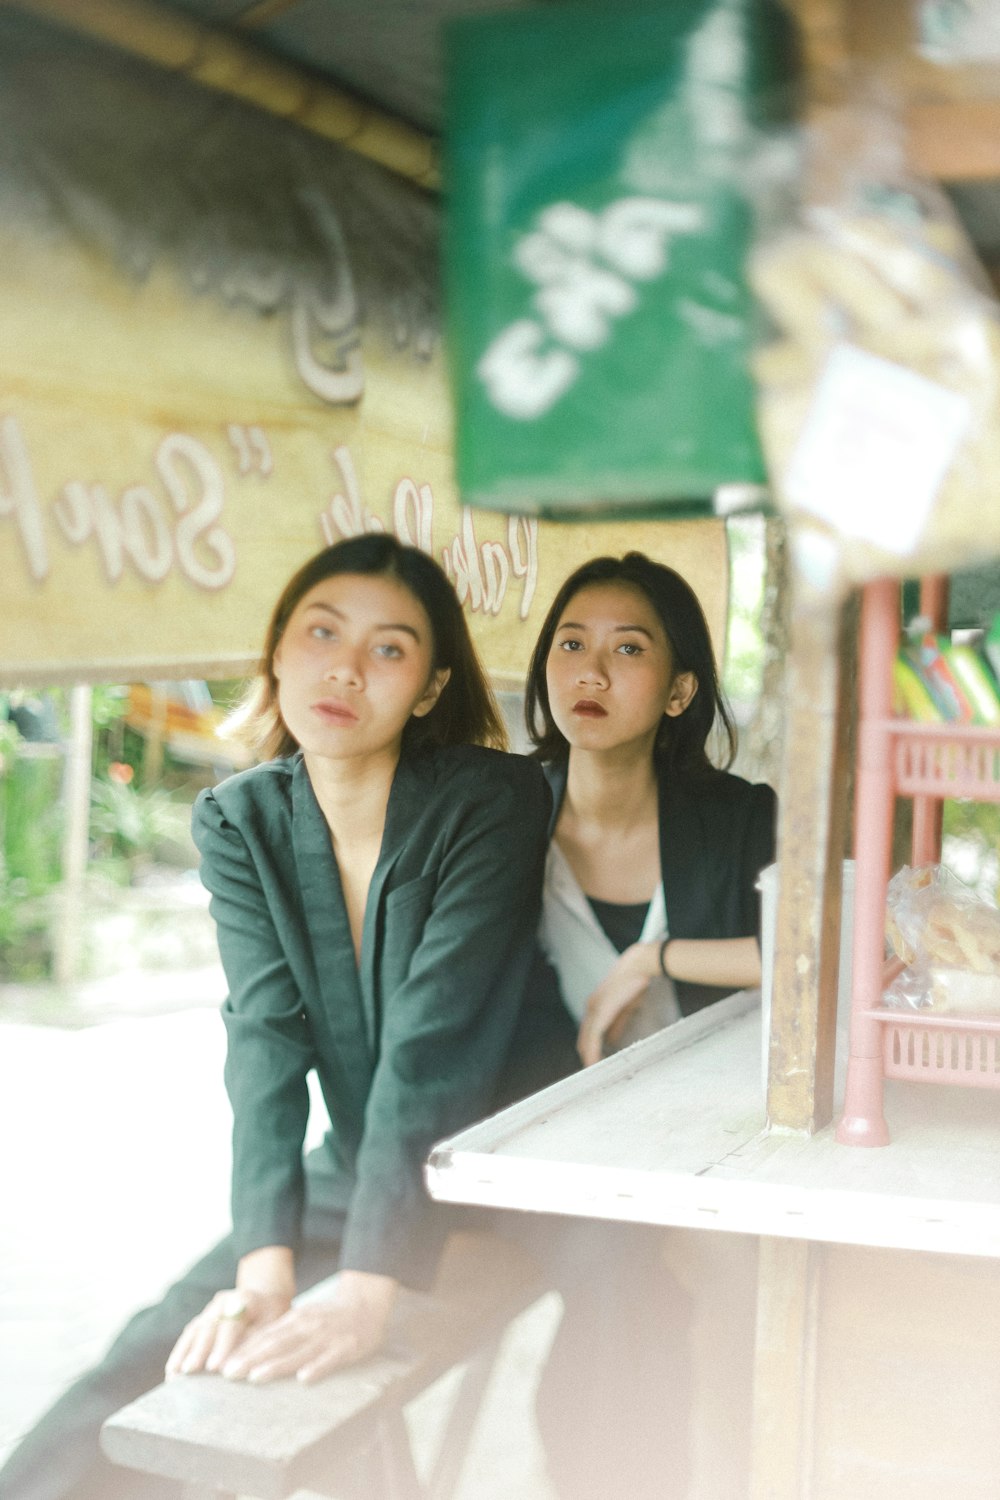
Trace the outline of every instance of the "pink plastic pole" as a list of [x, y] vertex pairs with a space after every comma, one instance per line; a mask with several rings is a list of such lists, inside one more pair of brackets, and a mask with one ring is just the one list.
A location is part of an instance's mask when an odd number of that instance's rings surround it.
[[881, 1001], [886, 897], [890, 868], [894, 794], [890, 728], [892, 663], [898, 646], [899, 588], [892, 580], [879, 580], [863, 589], [860, 640], [858, 760], [854, 819], [855, 891], [850, 1041], [844, 1113], [835, 1133], [839, 1143], [872, 1146], [888, 1144], [889, 1137], [883, 1113], [882, 1025], [870, 1015]]

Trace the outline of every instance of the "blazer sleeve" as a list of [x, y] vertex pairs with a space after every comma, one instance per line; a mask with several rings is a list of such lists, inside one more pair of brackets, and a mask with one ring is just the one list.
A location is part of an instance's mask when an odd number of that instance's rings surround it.
[[[702, 832], [700, 856], [710, 877], [702, 884], [692, 879], [690, 889], [702, 892], [699, 900], [683, 913], [683, 921], [677, 920], [668, 895], [668, 921], [675, 936], [689, 938], [739, 938], [753, 936], [760, 942], [760, 897], [756, 887], [760, 870], [774, 859], [777, 801], [773, 789], [765, 784], [752, 784], [724, 774], [719, 781], [708, 781], [698, 788], [698, 815]], [[682, 1015], [687, 1016], [728, 995], [732, 989], [677, 981], [675, 987]]]
[[776, 843], [777, 799], [773, 790], [768, 784], [756, 784], [750, 787], [751, 799], [746, 835], [741, 852], [741, 900], [747, 932], [757, 937], [759, 944], [761, 935], [761, 896], [756, 886], [761, 870], [774, 861]]
[[314, 1050], [301, 999], [271, 913], [259, 871], [239, 830], [227, 821], [211, 791], [200, 793], [193, 813], [193, 834], [201, 855], [201, 877], [211, 895], [210, 909], [216, 924], [219, 949], [229, 989], [223, 1012], [228, 1039], [225, 1079], [233, 1111], [232, 1213], [237, 1255], [268, 1245], [299, 1247], [304, 1200], [303, 1144], [309, 1108], [307, 1075], [314, 1062]]
[[403, 981], [384, 997], [380, 1050], [367, 1106], [356, 1179], [342, 1242], [341, 1266], [389, 1275], [420, 1288], [430, 1283], [448, 1218], [432, 1210], [423, 1183], [423, 1165], [434, 1142], [487, 1113], [511, 1041], [532, 956], [541, 896], [549, 797], [541, 772], [531, 762], [510, 756], [510, 764], [490, 778], [479, 773], [460, 788], [461, 807], [438, 870], [430, 908]]
[[557, 974], [548, 958], [536, 942], [535, 948], [517, 1024], [491, 1107], [496, 1111], [532, 1094], [581, 1069], [582, 1065], [577, 1049], [578, 1024], [571, 1015], [563, 999]]

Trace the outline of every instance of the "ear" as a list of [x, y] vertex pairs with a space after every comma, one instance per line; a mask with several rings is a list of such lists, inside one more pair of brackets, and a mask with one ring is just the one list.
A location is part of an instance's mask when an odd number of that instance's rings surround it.
[[423, 695], [412, 711], [414, 717], [424, 717], [432, 711], [451, 676], [451, 669], [442, 669], [433, 673], [430, 681]]
[[693, 672], [683, 672], [675, 675], [671, 684], [667, 704], [664, 711], [667, 716], [674, 717], [680, 716], [686, 710], [698, 691], [698, 680]]

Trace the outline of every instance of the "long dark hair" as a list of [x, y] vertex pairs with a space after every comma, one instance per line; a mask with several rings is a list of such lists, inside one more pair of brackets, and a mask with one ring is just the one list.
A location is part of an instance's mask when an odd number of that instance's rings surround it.
[[544, 762], [557, 762], [569, 756], [569, 745], [555, 724], [550, 707], [546, 679], [546, 666], [559, 621], [573, 597], [585, 587], [596, 584], [621, 583], [639, 590], [655, 610], [671, 647], [674, 673], [691, 672], [699, 686], [685, 711], [674, 718], [664, 714], [653, 752], [672, 769], [689, 775], [716, 770], [708, 753], [708, 739], [717, 721], [723, 752], [718, 769], [730, 767], [738, 747], [735, 724], [720, 687], [711, 638], [702, 608], [690, 585], [672, 569], [634, 550], [622, 558], [598, 557], [578, 567], [561, 586], [545, 618], [529, 666], [525, 696], [526, 727], [537, 757]]
[[390, 534], [373, 533], [336, 542], [307, 561], [287, 583], [271, 615], [257, 676], [235, 718], [239, 723], [235, 732], [265, 760], [293, 753], [299, 747], [280, 717], [274, 657], [290, 618], [301, 599], [316, 585], [340, 573], [388, 577], [403, 584], [424, 609], [430, 621], [433, 671], [448, 669], [451, 675], [433, 708], [424, 717], [411, 717], [403, 731], [403, 744], [408, 751], [430, 746], [478, 744], [507, 749], [507, 735], [495, 699], [470, 637], [459, 600], [443, 569], [424, 551], [403, 544]]

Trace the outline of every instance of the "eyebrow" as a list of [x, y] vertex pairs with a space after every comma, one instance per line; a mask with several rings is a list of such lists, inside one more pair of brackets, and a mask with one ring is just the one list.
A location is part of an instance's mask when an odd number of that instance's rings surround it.
[[[640, 633], [650, 640], [654, 639], [652, 633], [643, 626], [636, 624], [625, 624], [612, 627], [615, 633]], [[587, 629], [586, 624], [570, 621], [564, 621], [557, 627], [557, 631], [569, 629], [581, 631]]]
[[[411, 624], [400, 622], [377, 623], [373, 628], [377, 631], [397, 631], [409, 634], [419, 645], [421, 638], [419, 633]], [[333, 606], [321, 601], [313, 601], [307, 606], [307, 610], [319, 610], [332, 616], [339, 620], [348, 619], [344, 612]]]

